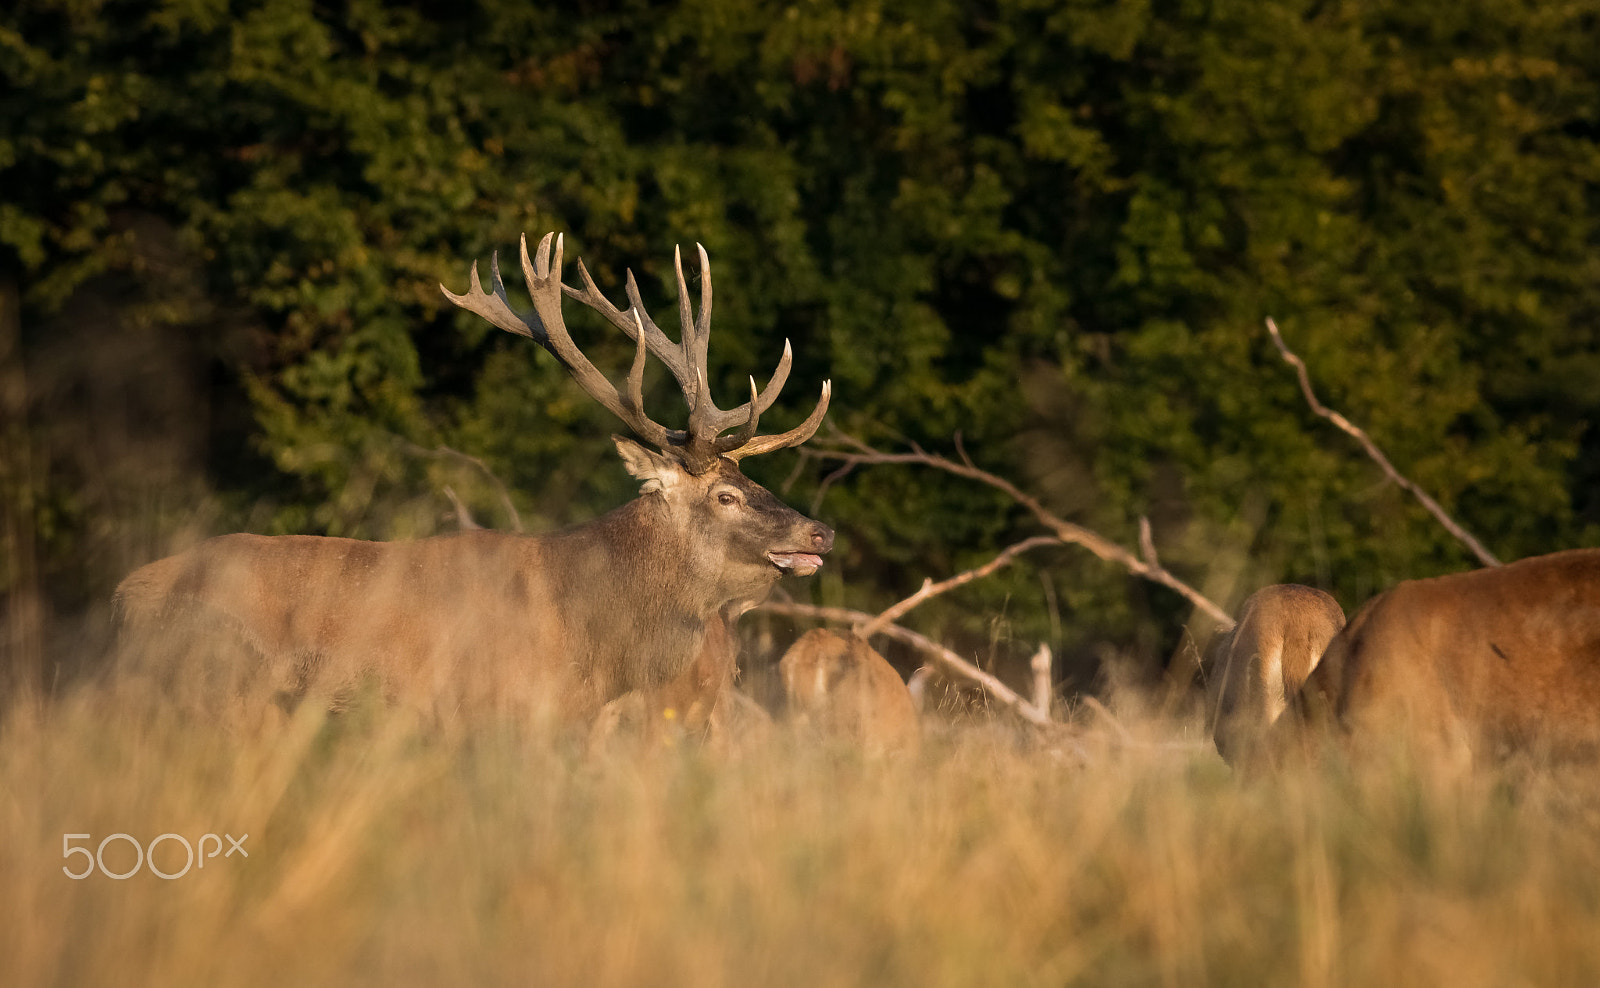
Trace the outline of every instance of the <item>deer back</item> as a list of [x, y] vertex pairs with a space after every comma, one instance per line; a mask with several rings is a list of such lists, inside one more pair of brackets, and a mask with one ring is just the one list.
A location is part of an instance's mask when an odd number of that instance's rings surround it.
[[891, 665], [861, 638], [816, 628], [795, 641], [779, 662], [790, 718], [799, 724], [860, 744], [869, 751], [902, 750], [919, 746], [921, 727], [909, 690]]
[[1592, 751], [1600, 740], [1600, 549], [1579, 549], [1526, 559], [1500, 567], [1401, 583], [1368, 601], [1334, 641], [1302, 690], [1296, 706], [1310, 722], [1332, 728], [1357, 745], [1399, 740], [1456, 758], [1474, 758], [1528, 748], [1554, 753]]

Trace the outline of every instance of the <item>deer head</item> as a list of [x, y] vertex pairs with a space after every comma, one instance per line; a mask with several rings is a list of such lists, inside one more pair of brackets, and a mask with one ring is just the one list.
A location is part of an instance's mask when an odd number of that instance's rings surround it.
[[[655, 450], [621, 437], [613, 437], [628, 471], [643, 482], [642, 496], [657, 500], [671, 522], [681, 557], [671, 565], [718, 581], [717, 597], [726, 602], [759, 600], [779, 575], [814, 573], [833, 544], [833, 531], [797, 513], [739, 472], [740, 459], [804, 443], [813, 435], [825, 415], [831, 395], [831, 382], [823, 382], [820, 400], [804, 423], [778, 435], [757, 435], [759, 418], [777, 399], [791, 369], [792, 353], [789, 343], [764, 391], [750, 378], [750, 400], [727, 411], [714, 404], [707, 382], [706, 365], [712, 306], [712, 277], [705, 248], [698, 247], [702, 277], [698, 315], [692, 309], [680, 253], [675, 251], [681, 333], [675, 344], [646, 313], [631, 270], [625, 280], [630, 309], [617, 309], [598, 290], [581, 260], [577, 264], [582, 289], [561, 284], [564, 238], [547, 233], [530, 259], [525, 235], [521, 243], [521, 264], [534, 311], [518, 313], [508, 301], [495, 254], [491, 259], [492, 292], [484, 291], [474, 264], [469, 292], [459, 296], [440, 286], [447, 298], [504, 330], [533, 339], [558, 359], [582, 388]], [[562, 295], [572, 296], [596, 311], [637, 343], [624, 395], [587, 358], [570, 338], [562, 314]], [[690, 411], [686, 430], [671, 429], [650, 420], [643, 408], [643, 375], [647, 353], [653, 353], [675, 377]]]

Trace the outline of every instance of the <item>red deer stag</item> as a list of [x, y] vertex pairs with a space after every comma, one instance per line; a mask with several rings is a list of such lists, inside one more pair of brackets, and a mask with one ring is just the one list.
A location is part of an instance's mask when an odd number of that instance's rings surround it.
[[[640, 497], [594, 521], [550, 534], [531, 536], [480, 530], [392, 544], [310, 536], [224, 535], [135, 571], [116, 589], [126, 653], [161, 653], [156, 671], [169, 680], [193, 674], [174, 672], [172, 640], [201, 627], [226, 630], [233, 668], [217, 671], [212, 643], [187, 644], [185, 654], [202, 656], [202, 678], [223, 678], [236, 692], [244, 682], [289, 699], [313, 697], [333, 703], [363, 687], [449, 711], [470, 703], [531, 702], [564, 719], [585, 719], [628, 691], [659, 689], [679, 679], [696, 659], [714, 666], [730, 661], [729, 625], [786, 574], [810, 575], [833, 545], [832, 529], [799, 514], [739, 472], [741, 459], [805, 442], [816, 431], [829, 405], [830, 383], [806, 421], [781, 435], [757, 435], [758, 418], [773, 404], [791, 369], [788, 345], [767, 388], [730, 411], [716, 407], [707, 386], [706, 361], [712, 306], [711, 270], [702, 247], [699, 314], [694, 316], [680, 258], [676, 259], [682, 341], [673, 343], [645, 313], [631, 271], [626, 278], [630, 310], [613, 308], [578, 261], [582, 289], [561, 284], [563, 240], [547, 234], [531, 259], [523, 237], [520, 259], [534, 311], [513, 310], [493, 257], [491, 293], [483, 290], [474, 264], [469, 293], [445, 297], [508, 332], [531, 338], [555, 356], [584, 390], [653, 447], [613, 436], [626, 469], [643, 483]], [[637, 343], [624, 395], [574, 345], [562, 318], [563, 293], [596, 310]], [[647, 350], [674, 375], [690, 408], [686, 430], [669, 429], [645, 416], [642, 395]]]
[[784, 654], [779, 664], [791, 721], [852, 741], [872, 753], [916, 749], [921, 741], [920, 722], [908, 688], [891, 665], [861, 638], [820, 628], [807, 632]]
[[1357, 749], [1399, 741], [1460, 765], [1518, 750], [1557, 756], [1592, 755], [1600, 743], [1600, 550], [1591, 547], [1531, 558], [1499, 567], [1401, 583], [1367, 602], [1329, 646], [1293, 704], [1297, 716], [1280, 718], [1278, 746], [1305, 739], [1303, 724], [1332, 725], [1343, 739]]
[[1331, 639], [1345, 626], [1345, 617], [1337, 602], [1327, 593], [1305, 586], [1289, 584], [1265, 587], [1251, 595], [1240, 610], [1238, 624], [1222, 635], [1212, 649], [1211, 672], [1207, 685], [1207, 713], [1217, 751], [1233, 765], [1259, 744], [1315, 667]]

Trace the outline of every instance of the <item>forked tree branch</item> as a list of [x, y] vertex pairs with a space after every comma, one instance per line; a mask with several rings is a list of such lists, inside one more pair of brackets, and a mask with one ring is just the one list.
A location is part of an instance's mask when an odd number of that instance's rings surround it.
[[1303, 395], [1314, 414], [1324, 418], [1357, 440], [1371, 459], [1378, 464], [1391, 481], [1410, 493], [1455, 537], [1472, 551], [1484, 566], [1493, 567], [1501, 565], [1500, 561], [1473, 536], [1451, 518], [1435, 500], [1398, 472], [1388, 459], [1364, 431], [1337, 412], [1322, 405], [1313, 392], [1306, 365], [1302, 359], [1287, 347], [1274, 320], [1269, 317], [1264, 321], [1273, 341], [1284, 360], [1295, 368]]
[[836, 431], [828, 437], [845, 445], [849, 449], [814, 448], [802, 451], [805, 455], [842, 462], [843, 466], [829, 480], [836, 479], [849, 469], [861, 464], [914, 464], [927, 466], [983, 483], [1000, 490], [1029, 511], [1062, 542], [1079, 545], [1104, 560], [1118, 564], [1136, 576], [1161, 584], [1178, 593], [1225, 628], [1233, 625], [1234, 621], [1220, 606], [1169, 572], [1156, 560], [1151, 542], [1144, 538], [1146, 558], [1142, 560], [1123, 547], [1088, 529], [1060, 518], [1049, 511], [1037, 500], [1004, 478], [967, 463], [959, 463], [916, 447], [909, 453], [884, 453], [849, 435]]
[[466, 506], [449, 484], [442, 486], [442, 491], [451, 504], [457, 522], [458, 528], [464, 531], [482, 530], [483, 526], [477, 523]]
[[986, 564], [960, 573], [938, 583], [926, 578], [922, 586], [917, 592], [886, 609], [866, 624], [853, 629], [857, 635], [865, 639], [877, 633], [882, 626], [896, 622], [905, 614], [928, 599], [975, 580], [989, 575], [1008, 564], [1020, 554], [1030, 549], [1046, 545], [1063, 545], [1062, 540], [1049, 536], [1035, 536], [1008, 547]]
[[[508, 516], [513, 531], [519, 533], [523, 531], [522, 521], [505, 484], [483, 460], [442, 444], [431, 450], [405, 440], [397, 440], [397, 446], [410, 454], [422, 457], [453, 459], [477, 468], [497, 490], [501, 504]], [[454, 491], [446, 487], [446, 495], [458, 512], [458, 517], [462, 507]]]
[[[1040, 727], [1048, 727], [1054, 724], [1047, 710], [1043, 711], [1008, 687], [996, 677], [982, 670], [953, 651], [922, 635], [892, 623], [881, 623], [873, 632], [904, 642], [932, 658], [941, 671], [953, 678], [968, 681], [983, 688], [996, 703], [1028, 722]], [[876, 623], [877, 616], [852, 609], [793, 603], [766, 602], [757, 606], [756, 610], [779, 615], [861, 625]]]

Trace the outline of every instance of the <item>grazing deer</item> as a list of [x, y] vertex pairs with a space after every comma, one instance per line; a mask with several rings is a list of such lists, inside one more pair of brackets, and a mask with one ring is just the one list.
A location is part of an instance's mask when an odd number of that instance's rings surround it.
[[[798, 513], [740, 473], [741, 459], [802, 443], [816, 431], [830, 402], [830, 383], [806, 421], [781, 435], [757, 435], [758, 417], [774, 404], [793, 359], [787, 345], [768, 387], [737, 408], [722, 411], [712, 401], [705, 374], [713, 291], [709, 261], [702, 247], [700, 312], [694, 316], [680, 258], [676, 262], [682, 341], [673, 343], [645, 313], [631, 271], [626, 278], [630, 310], [613, 308], [578, 261], [581, 290], [561, 284], [563, 239], [547, 234], [530, 260], [524, 236], [520, 259], [534, 311], [513, 310], [493, 258], [491, 294], [483, 290], [474, 264], [468, 294], [444, 296], [502, 329], [532, 339], [556, 357], [582, 388], [652, 447], [613, 436], [626, 469], [643, 483], [640, 497], [593, 521], [555, 533], [533, 536], [479, 530], [407, 542], [388, 543], [304, 536], [227, 535], [134, 571], [115, 591], [124, 638], [135, 650], [172, 641], [178, 620], [225, 634], [231, 668], [219, 671], [234, 689], [246, 681], [291, 698], [317, 697], [334, 703], [367, 685], [394, 699], [409, 696], [448, 710], [465, 703], [535, 702], [563, 719], [585, 719], [628, 691], [662, 689], [683, 677], [699, 655], [712, 665], [713, 686], [731, 657], [731, 622], [766, 596], [780, 576], [813, 574], [834, 542], [831, 529]], [[562, 318], [563, 293], [596, 310], [637, 343], [625, 396], [574, 345]], [[690, 408], [686, 430], [668, 429], [645, 416], [641, 391], [647, 350], [674, 375]], [[188, 653], [215, 651], [205, 642]]]
[[797, 723], [859, 743], [870, 752], [916, 749], [920, 743], [920, 723], [910, 692], [893, 667], [861, 638], [816, 628], [806, 633], [784, 654], [779, 663], [790, 718]]
[[1207, 685], [1207, 713], [1217, 751], [1232, 765], [1260, 743], [1322, 657], [1324, 649], [1345, 624], [1345, 617], [1337, 602], [1327, 593], [1305, 586], [1288, 584], [1265, 587], [1251, 595], [1242, 606], [1237, 625], [1219, 637], [1212, 649], [1211, 672]]
[[1292, 706], [1298, 716], [1281, 718], [1279, 745], [1305, 739], [1303, 723], [1329, 727], [1357, 749], [1399, 741], [1460, 764], [1521, 749], [1548, 755], [1593, 755], [1600, 744], [1600, 549], [1590, 548], [1539, 556], [1499, 567], [1400, 583], [1366, 603], [1331, 643]]

